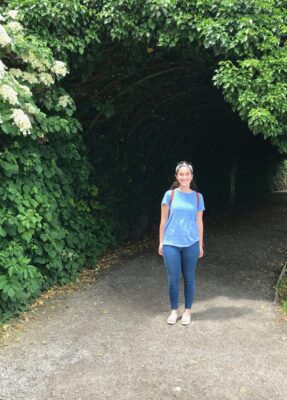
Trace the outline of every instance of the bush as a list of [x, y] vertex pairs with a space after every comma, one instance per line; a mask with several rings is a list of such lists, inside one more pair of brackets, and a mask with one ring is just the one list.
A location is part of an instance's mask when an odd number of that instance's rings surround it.
[[1, 114], [0, 125], [0, 176], [1, 180], [0, 197], [1, 201], [0, 240], [0, 321], [24, 309], [38, 293], [54, 284], [63, 284], [76, 278], [80, 269], [89, 263], [93, 264], [100, 253], [107, 247], [115, 243], [112, 231], [112, 221], [105, 218], [105, 211], [97, 199], [98, 193], [97, 188], [90, 183], [91, 167], [86, 158], [81, 136], [81, 126], [73, 116], [75, 105], [68, 93], [60, 85], [59, 79], [67, 74], [67, 67], [63, 62], [54, 59], [48, 47], [36, 37], [27, 33], [19, 21], [20, 17], [17, 11], [10, 11], [0, 18], [5, 21], [0, 27], [0, 110]]
[[283, 307], [284, 311], [286, 311], [287, 313], [287, 276], [285, 276], [279, 283], [277, 289], [278, 296], [279, 300], [281, 303]]

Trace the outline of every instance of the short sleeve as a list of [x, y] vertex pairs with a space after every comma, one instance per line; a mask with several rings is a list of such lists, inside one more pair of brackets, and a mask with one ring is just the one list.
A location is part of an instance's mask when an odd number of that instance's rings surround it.
[[199, 198], [198, 211], [204, 211], [205, 209], [204, 201], [203, 196], [200, 192], [199, 194]]
[[171, 192], [173, 191], [169, 190], [164, 194], [164, 196], [162, 200], [161, 205], [168, 205], [169, 207], [170, 203], [171, 197]]

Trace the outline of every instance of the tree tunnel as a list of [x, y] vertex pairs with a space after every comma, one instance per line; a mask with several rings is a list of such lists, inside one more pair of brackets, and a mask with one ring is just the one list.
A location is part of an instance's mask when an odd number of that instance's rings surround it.
[[112, 46], [99, 63], [94, 65], [96, 78], [92, 73], [92, 78], [76, 84], [77, 91], [76, 95], [79, 117], [84, 126], [84, 135], [89, 157], [95, 171], [95, 183], [100, 189], [102, 202], [109, 205], [117, 214], [117, 218], [123, 219], [121, 226], [133, 226], [133, 230], [127, 229], [133, 235], [143, 234], [142, 230], [158, 223], [161, 197], [174, 180], [174, 167], [179, 160], [189, 160], [193, 163], [198, 190], [205, 194], [207, 210], [211, 212], [257, 199], [260, 195], [269, 191], [271, 187], [273, 172], [280, 157], [269, 141], [260, 136], [254, 136], [247, 126], [223, 99], [222, 93], [213, 85], [212, 78], [217, 64], [213, 56], [202, 49], [187, 49], [183, 46], [179, 46], [175, 49], [160, 49], [141, 46], [134, 48], [117, 45], [116, 49]]
[[43, 289], [75, 279], [82, 266], [93, 265], [105, 250], [128, 238], [139, 238], [158, 224], [161, 198], [173, 181], [175, 164], [184, 158], [193, 164], [198, 190], [204, 194], [207, 209], [209, 213], [246, 203], [271, 190], [274, 175], [278, 165], [287, 153], [286, 101], [287, 85], [286, 7], [284, 1], [234, 0], [219, 1], [129, 0], [69, 0], [65, 1], [5, 0], [0, 10], [0, 115], [1, 141], [0, 164], [2, 217], [0, 223], [0, 309], [7, 315], [23, 308]]

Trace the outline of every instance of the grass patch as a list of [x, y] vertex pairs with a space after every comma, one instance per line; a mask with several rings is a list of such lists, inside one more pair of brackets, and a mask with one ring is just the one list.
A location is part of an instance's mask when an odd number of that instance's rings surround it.
[[283, 311], [287, 313], [287, 276], [285, 276], [279, 283], [277, 287], [277, 291], [279, 300], [282, 307]]
[[287, 300], [285, 301], [283, 301], [282, 306], [283, 311], [287, 314]]

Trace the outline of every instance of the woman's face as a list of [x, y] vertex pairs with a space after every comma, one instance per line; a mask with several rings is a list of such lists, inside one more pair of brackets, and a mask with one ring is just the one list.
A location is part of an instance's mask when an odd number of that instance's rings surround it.
[[188, 188], [189, 187], [193, 177], [193, 175], [189, 167], [185, 166], [183, 166], [178, 169], [176, 176], [177, 181], [178, 181], [180, 186], [184, 188]]

